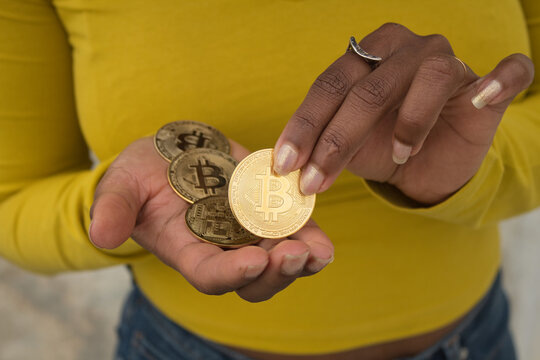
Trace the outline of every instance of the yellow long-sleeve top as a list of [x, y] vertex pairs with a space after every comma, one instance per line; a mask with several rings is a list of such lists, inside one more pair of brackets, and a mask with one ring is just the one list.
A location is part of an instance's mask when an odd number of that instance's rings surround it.
[[[345, 172], [330, 190], [318, 197], [314, 218], [335, 244], [335, 262], [319, 274], [299, 280], [267, 302], [251, 304], [234, 295], [210, 296], [196, 292], [180, 275], [130, 241], [115, 251], [94, 249], [88, 238], [89, 214], [95, 186], [116, 154], [136, 139], [156, 131], [162, 124], [182, 118], [208, 122], [251, 150], [271, 147], [317, 75], [344, 52], [350, 34], [360, 39], [386, 21], [402, 23], [418, 34], [442, 33], [449, 39], [457, 55], [480, 75], [488, 73], [501, 58], [518, 51], [529, 55], [540, 66], [540, 2], [533, 0], [382, 1], [272, 0], [257, 1], [117, 0], [0, 0], [0, 255], [25, 268], [44, 273], [130, 264], [137, 282], [155, 305], [173, 320], [199, 334], [219, 342], [264, 351], [291, 353], [320, 353], [338, 351], [418, 334], [443, 326], [468, 311], [486, 293], [500, 264], [497, 221], [536, 207], [540, 201], [540, 106], [539, 81], [507, 111], [488, 155], [474, 178], [451, 198], [430, 208], [411, 209], [383, 189], [369, 188], [363, 180]], [[89, 148], [102, 162], [90, 171]]]

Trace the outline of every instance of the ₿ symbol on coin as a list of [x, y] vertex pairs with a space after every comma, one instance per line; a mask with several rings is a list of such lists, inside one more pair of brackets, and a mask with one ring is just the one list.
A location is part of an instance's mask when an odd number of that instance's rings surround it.
[[178, 148], [184, 151], [194, 148], [199, 148], [208, 147], [207, 143], [212, 140], [201, 132], [195, 130], [191, 133], [183, 133], [178, 135], [177, 140], [177, 144]]
[[254, 177], [261, 182], [261, 202], [259, 206], [256, 206], [255, 211], [264, 214], [264, 220], [267, 222], [274, 222], [278, 221], [277, 216], [280, 213], [284, 213], [290, 210], [293, 204], [293, 199], [290, 194], [287, 193], [291, 185], [285, 177], [277, 177], [272, 175], [270, 167], [267, 167], [264, 174], [258, 174]]
[[[210, 194], [215, 195], [216, 193], [216, 189], [222, 187], [227, 184], [227, 180], [222, 175], [222, 169], [219, 167], [210, 163], [205, 158], [205, 165], [199, 159], [197, 165], [190, 165], [189, 168], [195, 168], [196, 170], [197, 181], [198, 183], [195, 188], [203, 190], [206, 195]], [[213, 179], [212, 183], [206, 181], [207, 178]]]

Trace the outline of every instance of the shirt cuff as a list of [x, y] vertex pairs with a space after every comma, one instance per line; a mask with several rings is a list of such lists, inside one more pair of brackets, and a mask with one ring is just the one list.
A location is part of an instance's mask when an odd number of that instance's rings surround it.
[[462, 187], [447, 199], [437, 204], [428, 207], [409, 198], [392, 185], [368, 180], [362, 179], [370, 193], [392, 209], [397, 211], [424, 216], [438, 220], [473, 227], [479, 227], [485, 224], [484, 217], [492, 202], [502, 181], [504, 168], [496, 151], [493, 146], [489, 150], [477, 173]]

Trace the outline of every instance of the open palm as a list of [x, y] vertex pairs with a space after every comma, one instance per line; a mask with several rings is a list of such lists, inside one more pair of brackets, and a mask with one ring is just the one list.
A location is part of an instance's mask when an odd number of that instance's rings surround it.
[[[175, 194], [169, 185], [166, 177], [168, 163], [157, 154], [151, 138], [144, 138], [136, 141], [126, 148], [111, 165], [96, 189], [95, 201], [92, 210], [91, 239], [96, 246], [109, 249], [117, 247], [130, 237], [165, 263], [179, 272], [199, 291], [209, 294], [219, 294], [234, 291], [248, 301], [264, 301], [286, 287], [298, 277], [316, 273], [332, 260], [333, 252], [332, 243], [312, 220], [301, 230], [287, 239], [275, 240], [263, 240], [260, 244], [226, 251], [214, 245], [202, 242], [192, 235], [185, 224], [185, 212], [189, 204]], [[249, 152], [231, 140], [231, 155], [238, 160], [246, 156]]]

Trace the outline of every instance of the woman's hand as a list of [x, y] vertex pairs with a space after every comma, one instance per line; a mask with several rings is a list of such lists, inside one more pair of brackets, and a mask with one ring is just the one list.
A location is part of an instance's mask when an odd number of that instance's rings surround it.
[[368, 53], [382, 57], [380, 65], [373, 70], [354, 52], [345, 53], [317, 78], [303, 102], [286, 126], [276, 144], [274, 168], [280, 175], [302, 167], [301, 189], [306, 194], [326, 191], [344, 168], [366, 179], [392, 184], [411, 199], [423, 204], [435, 204], [444, 200], [464, 185], [478, 170], [491, 144], [498, 125], [505, 110], [515, 96], [530, 85], [534, 71], [532, 62], [525, 55], [515, 54], [503, 59], [492, 72], [480, 79], [468, 67], [455, 57], [448, 41], [441, 35], [419, 36], [398, 24], [386, 24], [362, 40], [360, 44]]
[[[119, 246], [130, 237], [165, 263], [179, 272], [198, 290], [207, 294], [219, 294], [235, 291], [243, 298], [249, 301], [260, 301], [268, 299], [291, 283], [298, 277], [316, 273], [332, 260], [333, 247], [330, 241], [313, 221], [288, 239], [277, 240], [264, 240], [257, 246], [249, 246], [226, 251], [214, 245], [202, 242], [193, 236], [185, 225], [185, 212], [189, 205], [170, 188], [167, 178], [168, 163], [159, 156], [155, 149], [151, 138], [143, 138], [129, 145], [111, 165], [97, 187], [91, 213], [92, 221], [89, 232], [92, 241], [97, 247], [111, 249]], [[248, 151], [231, 141], [231, 154], [238, 160], [246, 156]]]

